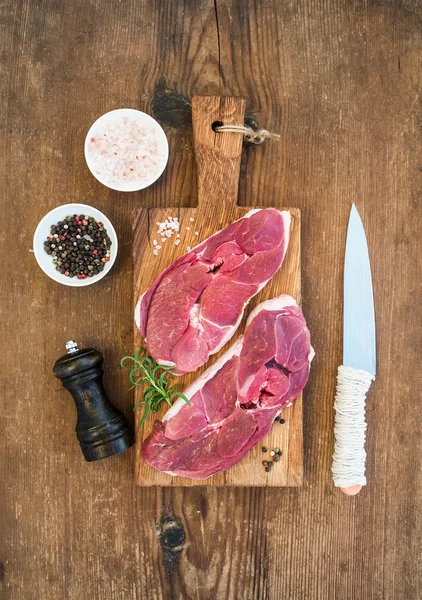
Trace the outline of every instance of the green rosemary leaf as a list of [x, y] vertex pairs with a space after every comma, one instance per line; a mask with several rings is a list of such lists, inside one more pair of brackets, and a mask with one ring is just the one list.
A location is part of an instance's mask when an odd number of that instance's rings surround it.
[[144, 401], [153, 402], [155, 398], [153, 394], [144, 392], [143, 397]]
[[124, 390], [123, 394], [124, 394], [131, 391], [137, 387], [136, 385], [133, 385], [126, 390]]
[[139, 428], [141, 428], [147, 417], [150, 411], [150, 404], [147, 403], [145, 406], [145, 409], [141, 419], [139, 423]]
[[189, 406], [191, 405], [190, 400], [182, 393], [177, 391], [173, 393], [173, 397], [175, 396], [179, 397], [185, 401]]
[[173, 391], [180, 390], [182, 386], [181, 385], [180, 383], [177, 383], [172, 386], [168, 388], [168, 392], [171, 393], [173, 393]]
[[145, 369], [149, 369], [150, 370], [153, 368], [154, 364], [151, 358], [147, 357], [143, 357], [142, 362], [143, 365]]
[[166, 387], [167, 387], [170, 382], [172, 378], [169, 376], [167, 371], [163, 371], [159, 377], [157, 383], [158, 385], [162, 385]]
[[[158, 379], [159, 376], [156, 374], [163, 368], [159, 365], [155, 365], [151, 370], [151, 375], [154, 379]], [[162, 372], [165, 374], [165, 371]]]
[[[135, 360], [134, 357], [130, 356], [126, 356], [121, 359], [120, 364], [123, 367], [127, 366], [125, 364], [125, 362], [128, 360]], [[137, 362], [136, 360], [135, 362]]]
[[134, 405], [133, 410], [134, 411], [142, 404], [146, 402], [146, 400], [142, 400], [138, 402]]

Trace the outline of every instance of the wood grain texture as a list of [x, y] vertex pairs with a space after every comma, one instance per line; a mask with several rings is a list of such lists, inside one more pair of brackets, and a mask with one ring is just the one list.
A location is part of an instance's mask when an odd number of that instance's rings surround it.
[[[134, 304], [163, 270], [186, 252], [187, 247], [193, 247], [247, 213], [251, 207], [236, 207], [242, 142], [242, 135], [228, 133], [218, 134], [213, 131], [212, 124], [217, 121], [232, 124], [244, 123], [244, 100], [239, 98], [210, 97], [193, 97], [193, 131], [198, 183], [198, 208], [137, 209], [134, 213], [134, 233], [133, 246], [134, 268]], [[138, 484], [146, 486], [158, 485], [165, 486], [231, 485], [238, 486], [293, 486], [302, 484], [303, 472], [302, 427], [302, 393], [291, 406], [283, 411], [284, 426], [276, 423], [269, 434], [259, 443], [236, 465], [225, 472], [217, 474], [205, 480], [195, 480], [167, 475], [148, 466], [142, 458], [141, 444], [150, 433], [156, 419], [162, 419], [166, 411], [165, 406], [157, 413], [149, 415], [137, 437], [135, 467], [135, 476]], [[256, 305], [281, 293], [289, 293], [300, 303], [300, 212], [296, 209], [289, 209], [292, 217], [289, 247], [283, 265], [273, 278], [251, 301], [247, 308], [241, 325], [229, 343], [230, 346], [243, 332], [247, 316]], [[157, 223], [165, 221], [169, 216], [178, 218], [180, 225], [180, 245], [175, 246], [173, 237], [163, 244], [157, 233]], [[262, 453], [262, 446], [281, 449], [283, 457], [270, 473], [266, 473], [261, 463], [263, 458], [269, 458]], [[228, 349], [226, 344], [210, 361], [199, 370], [177, 379], [184, 389]], [[135, 325], [134, 341], [136, 350], [143, 342]], [[142, 400], [142, 389], [138, 388], [135, 393], [135, 404]], [[140, 420], [143, 410], [142, 406], [136, 411], [135, 422]], [[154, 256], [154, 239], [162, 248]]]
[[[0, 440], [0, 596], [8, 600], [125, 600], [129, 599], [270, 600], [417, 600], [422, 596], [421, 547], [422, 484], [420, 335], [421, 195], [420, 80], [422, 4], [417, 0], [233, 0], [169, 1], [3, 0], [0, 4], [1, 135], [0, 170], [2, 225], [0, 231], [1, 271]], [[73, 403], [50, 372], [68, 337], [105, 352], [107, 392], [130, 418], [133, 398], [120, 395], [126, 387], [126, 375], [118, 366], [119, 358], [132, 349], [131, 211], [136, 207], [189, 207], [197, 192], [190, 128], [165, 125], [170, 145], [170, 163], [163, 177], [153, 187], [136, 195], [111, 192], [95, 181], [85, 166], [82, 149], [86, 130], [101, 113], [125, 105], [148, 111], [162, 83], [166, 93], [190, 100], [195, 93], [245, 96], [247, 113], [268, 129], [281, 133], [281, 142], [243, 148], [240, 178], [239, 205], [298, 206], [302, 215], [302, 303], [317, 352], [304, 398], [304, 485], [300, 488], [143, 488], [133, 485], [133, 451], [90, 466], [83, 462], [73, 430], [75, 419]], [[354, 499], [333, 490], [330, 471], [333, 442], [333, 402], [336, 366], [341, 362], [341, 278], [347, 216], [354, 200], [364, 220], [372, 262], [377, 324], [378, 376], [368, 398], [368, 486]], [[119, 237], [121, 253], [109, 277], [87, 289], [65, 289], [48, 280], [37, 267], [30, 251], [35, 225], [48, 210], [69, 200], [90, 202], [110, 216]]]

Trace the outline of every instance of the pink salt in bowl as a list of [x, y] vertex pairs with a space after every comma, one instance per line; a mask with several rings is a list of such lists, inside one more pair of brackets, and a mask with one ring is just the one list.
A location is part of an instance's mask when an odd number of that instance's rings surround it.
[[93, 123], [86, 136], [84, 149], [87, 166], [96, 179], [104, 185], [114, 190], [129, 192], [138, 191], [151, 185], [160, 177], [166, 166], [168, 159], [168, 143], [165, 133], [156, 120], [146, 113], [133, 109], [117, 109], [104, 114]]

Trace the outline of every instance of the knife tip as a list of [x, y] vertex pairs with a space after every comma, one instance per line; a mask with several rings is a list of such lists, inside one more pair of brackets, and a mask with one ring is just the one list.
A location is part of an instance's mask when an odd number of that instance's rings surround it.
[[[349, 228], [352, 223], [362, 223], [362, 220], [359, 212], [355, 203], [352, 203], [352, 204], [349, 216], [349, 222], [348, 227], [349, 225]], [[363, 228], [363, 223], [362, 226]]]

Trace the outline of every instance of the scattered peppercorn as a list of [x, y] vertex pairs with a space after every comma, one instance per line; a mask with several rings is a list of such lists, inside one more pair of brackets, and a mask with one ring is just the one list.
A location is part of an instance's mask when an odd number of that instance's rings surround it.
[[85, 215], [72, 215], [51, 226], [50, 234], [44, 243], [44, 249], [48, 255], [52, 256], [53, 262], [56, 266], [56, 270], [68, 277], [82, 279], [93, 276], [101, 272], [105, 267], [110, 258], [112, 243], [102, 222], [98, 222], [92, 217]]
[[285, 419], [280, 419], [279, 423], [280, 421], [280, 424], [285, 424]]
[[264, 460], [265, 461], [262, 461], [263, 466], [268, 466], [268, 462]]
[[276, 422], [280, 421], [280, 417], [278, 416], [276, 416], [275, 419]]
[[272, 471], [271, 470], [271, 467], [267, 466], [266, 468], [265, 466], [265, 471], [268, 472]]
[[265, 453], [266, 452], [268, 452], [268, 448], [266, 447], [262, 447], [262, 451]]
[[280, 459], [280, 455], [278, 454], [276, 454], [273, 459], [274, 462], [278, 462]]

